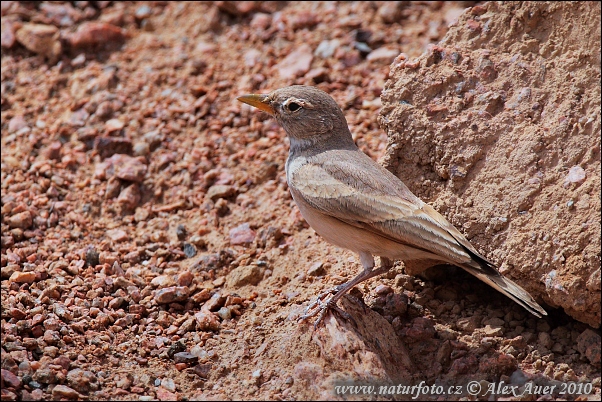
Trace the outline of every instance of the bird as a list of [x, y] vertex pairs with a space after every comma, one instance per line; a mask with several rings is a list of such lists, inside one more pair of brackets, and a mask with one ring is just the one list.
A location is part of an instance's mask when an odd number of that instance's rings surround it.
[[[341, 297], [357, 284], [388, 271], [396, 260], [403, 261], [406, 274], [417, 275], [433, 265], [450, 264], [461, 268], [510, 298], [534, 315], [541, 318], [546, 312], [527, 291], [500, 273], [495, 265], [478, 252], [465, 236], [432, 207], [415, 196], [400, 179], [360, 150], [355, 143], [342, 110], [329, 94], [313, 86], [295, 85], [277, 89], [267, 94], [250, 94], [239, 96], [237, 100], [252, 106], [274, 117], [288, 135], [290, 144], [289, 154], [285, 166], [287, 183], [291, 194], [303, 217], [318, 234], [331, 244], [357, 253], [363, 270], [353, 279], [319, 295], [315, 302], [309, 304], [300, 321], [319, 315], [314, 324], [316, 328], [330, 309], [345, 314], [336, 304]], [[375, 256], [380, 257], [380, 266], [375, 268]]]

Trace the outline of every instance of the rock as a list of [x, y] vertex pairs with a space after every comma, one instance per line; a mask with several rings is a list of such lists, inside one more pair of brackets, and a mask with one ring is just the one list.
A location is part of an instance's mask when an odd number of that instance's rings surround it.
[[111, 119], [105, 122], [105, 131], [109, 134], [110, 134], [116, 131], [120, 131], [124, 128], [125, 124], [122, 120], [116, 119]]
[[9, 281], [17, 283], [32, 283], [34, 282], [36, 277], [35, 272], [24, 272], [16, 271], [10, 276]]
[[377, 13], [380, 18], [384, 23], [389, 24], [399, 22], [401, 15], [401, 7], [404, 2], [400, 1], [387, 1], [382, 4], [379, 8]]
[[18, 132], [22, 129], [29, 126], [26, 121], [22, 115], [17, 115], [10, 119], [10, 120], [8, 124], [8, 132], [10, 133], [14, 133]]
[[81, 398], [81, 397], [78, 392], [71, 388], [67, 386], [63, 385], [57, 385], [53, 388], [52, 393], [52, 395], [55, 400], [58, 400], [63, 398], [70, 399], [77, 399]]
[[366, 59], [369, 61], [381, 62], [383, 63], [390, 64], [400, 53], [398, 49], [387, 48], [385, 47], [381, 47], [369, 53]]
[[116, 242], [122, 242], [128, 239], [127, 233], [124, 230], [120, 229], [112, 229], [106, 231], [106, 235], [112, 240]]
[[109, 23], [101, 22], [83, 22], [78, 28], [76, 32], [67, 36], [67, 40], [71, 47], [78, 48], [103, 47], [107, 44], [123, 42], [126, 38], [126, 32], [122, 29]]
[[16, 31], [16, 40], [29, 50], [37, 54], [47, 57], [51, 63], [56, 62], [62, 51], [62, 46], [59, 39], [60, 33], [57, 27], [50, 25], [27, 23]]
[[13, 47], [16, 41], [15, 32], [21, 27], [21, 23], [19, 22], [3, 18], [1, 24], [1, 47], [8, 49]]
[[[600, 3], [581, 3], [579, 14], [567, 3], [517, 3], [489, 2], [474, 14], [465, 10], [449, 28], [444, 38], [411, 62], [400, 55], [392, 65], [381, 94], [382, 106], [378, 121], [388, 134], [387, 165], [400, 178], [442, 179], [452, 187], [433, 190], [418, 183], [406, 183], [417, 196], [445, 209], [440, 212], [465, 226], [459, 228], [469, 239], [478, 236], [481, 244], [491, 244], [500, 227], [493, 222], [486, 225], [491, 233], [485, 234], [481, 221], [483, 211], [510, 211], [512, 199], [519, 213], [511, 220], [529, 218], [506, 238], [503, 245], [484, 257], [496, 260], [504, 274], [520, 279], [520, 284], [537, 300], [544, 300], [551, 306], [563, 308], [568, 315], [595, 328], [600, 326], [600, 292], [584, 289], [589, 276], [600, 268], [600, 224], [600, 197], [591, 197], [592, 192], [599, 193], [600, 183], [600, 160], [597, 156], [600, 101], [598, 63], [586, 64], [567, 77], [567, 70], [546, 70], [545, 80], [534, 75], [527, 78], [518, 76], [526, 69], [541, 69], [548, 64], [569, 65], [577, 54], [583, 52], [598, 61], [599, 36], [595, 36], [593, 47], [585, 43], [585, 37], [575, 33], [588, 32], [599, 27]], [[575, 155], [560, 165], [550, 152], [542, 157], [530, 145], [540, 140], [542, 131], [546, 133], [546, 149], [564, 155]], [[530, 15], [529, 23], [512, 32], [501, 28], [502, 21], [513, 15]], [[531, 46], [531, 37], [543, 37], [536, 45], [540, 56], [530, 60], [518, 49]], [[511, 178], [517, 185], [503, 183], [504, 199], [496, 199], [495, 192], [501, 190], [491, 177]], [[565, 239], [587, 238], [582, 247], [572, 248], [561, 242]], [[504, 155], [491, 152], [492, 143], [509, 144]], [[546, 165], [559, 167], [552, 178], [536, 167]], [[584, 88], [597, 88], [592, 102], [586, 100]], [[563, 96], [571, 92], [578, 100], [575, 104]], [[451, 193], [462, 202], [455, 205], [449, 203]], [[435, 176], [427, 178], [426, 163]], [[461, 107], [451, 96], [462, 97]], [[436, 149], [425, 144], [445, 144]], [[540, 286], [542, 276], [546, 278], [547, 286]], [[558, 99], [552, 105], [542, 99]], [[577, 131], [581, 137], [578, 144], [574, 140]], [[553, 41], [554, 37], [566, 38], [561, 42]], [[547, 276], [551, 272], [557, 273], [553, 280]], [[579, 210], [578, 201], [588, 207]], [[473, 82], [467, 77], [476, 77], [479, 83]], [[518, 159], [524, 166], [513, 164]], [[473, 194], [468, 199], [460, 194]], [[459, 148], [471, 151], [458, 153]], [[464, 77], [452, 82], [452, 77]], [[549, 208], [534, 207], [546, 204]]]
[[[125, 155], [119, 155], [119, 158], [115, 158], [113, 161], [113, 165], [114, 171], [115, 176], [123, 180], [139, 183], [143, 181], [145, 177], [147, 170], [147, 165], [141, 162], [138, 158], [132, 157]], [[118, 155], [113, 155], [115, 157]]]
[[256, 233], [250, 228], [248, 223], [244, 223], [235, 228], [231, 229], [229, 233], [230, 241], [230, 245], [247, 244], [251, 243], [255, 240]]
[[167, 304], [169, 303], [187, 301], [189, 294], [189, 288], [185, 287], [180, 287], [174, 286], [161, 289], [155, 292], [154, 300], [159, 304]]
[[169, 391], [163, 387], [159, 387], [156, 391], [157, 397], [160, 401], [174, 401], [178, 400], [177, 394]]
[[227, 280], [228, 286], [236, 288], [249, 284], [252, 285], [257, 285], [261, 280], [263, 276], [261, 268], [255, 265], [249, 266], [242, 266], [235, 269], [228, 274], [228, 278]]
[[187, 270], [180, 273], [177, 278], [177, 283], [179, 286], [188, 287], [192, 284], [194, 277], [192, 273]]
[[220, 322], [216, 314], [208, 312], [201, 311], [195, 314], [195, 319], [197, 323], [197, 329], [200, 331], [215, 331], [219, 330], [220, 326]]
[[322, 262], [319, 261], [315, 263], [307, 270], [307, 275], [312, 276], [321, 276], [325, 275], [326, 271]]
[[465, 318], [461, 318], [457, 321], [456, 325], [459, 330], [466, 332], [472, 332], [477, 328], [480, 326], [480, 317], [474, 316], [473, 316]]
[[31, 212], [27, 211], [23, 211], [12, 216], [7, 220], [9, 227], [13, 228], [17, 228], [26, 229], [32, 226], [33, 222], [33, 218]]
[[340, 41], [336, 39], [331, 40], [323, 40], [318, 46], [314, 52], [315, 56], [323, 58], [329, 58], [333, 56], [335, 52], [340, 46]]
[[46, 367], [42, 367], [35, 372], [32, 376], [33, 380], [41, 384], [56, 384], [58, 381], [57, 375], [57, 371]]
[[135, 183], [128, 186], [121, 191], [116, 201], [121, 204], [126, 210], [132, 211], [139, 206], [141, 198], [140, 190], [138, 184]]
[[163, 288], [173, 286], [175, 285], [175, 282], [171, 275], [161, 275], [152, 279], [151, 283], [151, 287], [152, 286], [159, 288]]
[[579, 335], [577, 339], [577, 348], [581, 355], [589, 360], [591, 364], [599, 366], [601, 362], [601, 336], [592, 330], [591, 329], [587, 329]]
[[213, 185], [208, 189], [207, 194], [208, 198], [215, 202], [217, 200], [221, 198], [227, 198], [232, 196], [236, 194], [236, 190], [233, 186], [227, 185]]
[[19, 389], [21, 385], [21, 381], [19, 377], [18, 377], [10, 371], [5, 369], [1, 369], [1, 378], [2, 384], [3, 384], [8, 387], [13, 387], [11, 388]]
[[132, 142], [129, 138], [113, 137], [96, 137], [94, 141], [94, 148], [103, 159], [107, 158], [115, 154], [132, 154]]
[[565, 179], [565, 184], [572, 183], [580, 183], [584, 181], [586, 177], [586, 173], [584, 169], [580, 166], [574, 166], [569, 169], [569, 170], [568, 174]]
[[198, 357], [194, 355], [189, 352], [179, 352], [174, 354], [173, 358], [175, 363], [185, 363], [191, 365], [195, 365], [198, 361]]
[[275, 67], [282, 79], [292, 79], [303, 75], [309, 71], [313, 58], [312, 52], [310, 46], [307, 44], [302, 44], [297, 49], [292, 52], [276, 65]]
[[85, 371], [81, 369], [77, 368], [72, 370], [67, 373], [67, 382], [69, 386], [78, 392], [82, 393], [86, 393], [97, 390], [99, 386], [97, 377], [93, 372], [89, 371]]

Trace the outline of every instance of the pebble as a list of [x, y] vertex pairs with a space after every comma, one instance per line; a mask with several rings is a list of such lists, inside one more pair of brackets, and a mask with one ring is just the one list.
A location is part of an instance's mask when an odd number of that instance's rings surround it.
[[310, 46], [307, 44], [302, 44], [297, 49], [292, 52], [276, 65], [275, 67], [282, 79], [292, 79], [303, 75], [309, 71], [313, 58], [312, 52]]
[[31, 212], [27, 211], [23, 211], [12, 216], [7, 220], [8, 225], [12, 228], [16, 228], [25, 229], [31, 227], [33, 223], [33, 218]]
[[340, 46], [340, 41], [336, 39], [331, 40], [323, 40], [318, 46], [314, 52], [315, 56], [323, 58], [329, 58], [333, 56], [335, 52]]
[[317, 261], [319, 262], [314, 263], [307, 271], [307, 275], [312, 276], [322, 276], [326, 274], [326, 270], [325, 270], [323, 262]]
[[52, 397], [56, 400], [58, 400], [62, 398], [71, 399], [79, 399], [80, 397], [79, 393], [73, 389], [67, 386], [63, 385], [57, 385], [53, 388], [52, 393]]
[[19, 389], [21, 385], [21, 380], [15, 374], [8, 370], [2, 369], [1, 370], [1, 377], [2, 383], [9, 387], [12, 387], [16, 389]]
[[129, 138], [115, 137], [96, 137], [94, 141], [94, 148], [103, 159], [107, 158], [115, 154], [131, 154], [133, 147], [132, 142]]
[[260, 267], [256, 265], [252, 265], [248, 266], [244, 266], [238, 267], [228, 274], [227, 280], [228, 286], [236, 288], [246, 285], [256, 285], [260, 282], [263, 277], [262, 271]]
[[177, 352], [179, 353], [175, 353], [173, 358], [175, 363], [185, 363], [191, 365], [195, 365], [198, 361], [198, 357], [189, 352]]
[[166, 304], [176, 302], [186, 301], [189, 295], [189, 288], [185, 287], [180, 287], [174, 286], [161, 289], [156, 291], [154, 297], [155, 301], [159, 304]]
[[67, 381], [68, 385], [77, 391], [81, 393], [87, 393], [91, 391], [97, 390], [99, 385], [98, 380], [96, 376], [93, 372], [77, 368], [72, 370], [67, 373]]
[[207, 197], [214, 202], [221, 198], [227, 198], [232, 196], [236, 193], [236, 189], [230, 185], [213, 185], [208, 189], [207, 193]]
[[35, 272], [22, 272], [16, 271], [10, 276], [9, 281], [17, 283], [32, 283], [34, 282], [36, 277]]
[[13, 133], [17, 132], [26, 127], [28, 127], [28, 125], [26, 121], [22, 115], [17, 115], [10, 119], [8, 126], [8, 131], [9, 133]]
[[400, 53], [398, 49], [389, 48], [385, 47], [381, 47], [369, 53], [366, 58], [369, 61], [381, 62], [390, 64]]
[[209, 331], [207, 330], [215, 331], [219, 330], [220, 326], [220, 322], [218, 318], [214, 313], [201, 311], [195, 314], [195, 319], [197, 323], [197, 329], [200, 331]]
[[586, 173], [584, 169], [577, 165], [570, 168], [568, 174], [565, 179], [565, 185], [569, 183], [580, 183], [584, 181], [586, 177]]
[[121, 42], [126, 39], [126, 34], [124, 30], [114, 25], [103, 22], [83, 22], [78, 28], [74, 34], [67, 35], [67, 40], [71, 47], [78, 48], [101, 47], [106, 44], [110, 43]]
[[234, 228], [229, 231], [230, 243], [231, 245], [248, 244], [253, 242], [257, 233], [251, 229], [248, 223], [244, 223]]
[[128, 239], [128, 235], [127, 234], [124, 230], [120, 229], [112, 229], [106, 231], [106, 235], [112, 240], [116, 242], [122, 242]]
[[170, 287], [175, 285], [175, 281], [171, 275], [161, 275], [152, 279], [151, 284], [154, 287], [159, 288], [163, 288]]
[[59, 39], [60, 33], [57, 27], [50, 25], [27, 23], [17, 30], [15, 35], [18, 42], [22, 44], [24, 47], [33, 52], [47, 57], [51, 63], [54, 63], [62, 52], [62, 46]]
[[587, 329], [579, 335], [577, 339], [577, 349], [581, 355], [589, 360], [592, 365], [600, 365], [601, 359], [601, 336], [592, 330], [591, 329]]
[[157, 398], [161, 401], [174, 401], [178, 400], [177, 395], [174, 393], [162, 387], [159, 387], [156, 392], [157, 396]]

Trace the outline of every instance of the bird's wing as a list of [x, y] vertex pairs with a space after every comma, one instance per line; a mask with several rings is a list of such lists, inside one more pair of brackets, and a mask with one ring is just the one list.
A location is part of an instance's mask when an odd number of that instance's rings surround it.
[[314, 158], [291, 172], [290, 182], [298, 196], [322, 213], [336, 218], [349, 224], [366, 229], [396, 242], [438, 255], [448, 262], [460, 264], [469, 262], [473, 259], [467, 250], [478, 255], [473, 246], [450, 224], [432, 208], [414, 196], [400, 180], [359, 151], [339, 152], [335, 153], [325, 152], [319, 155], [319, 159]]

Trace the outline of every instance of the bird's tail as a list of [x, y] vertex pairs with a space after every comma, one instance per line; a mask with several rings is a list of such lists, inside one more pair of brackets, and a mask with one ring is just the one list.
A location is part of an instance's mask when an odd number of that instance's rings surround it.
[[548, 313], [533, 299], [530, 294], [517, 284], [511, 280], [501, 275], [497, 270], [494, 265], [485, 260], [478, 262], [480, 266], [479, 269], [469, 265], [462, 265], [461, 267], [468, 272], [510, 298], [534, 315], [540, 318]]

